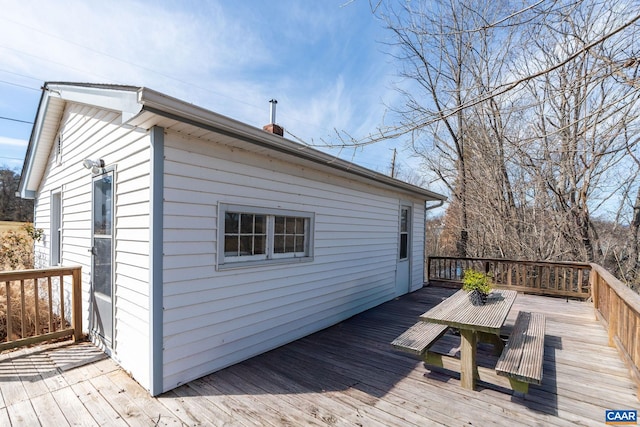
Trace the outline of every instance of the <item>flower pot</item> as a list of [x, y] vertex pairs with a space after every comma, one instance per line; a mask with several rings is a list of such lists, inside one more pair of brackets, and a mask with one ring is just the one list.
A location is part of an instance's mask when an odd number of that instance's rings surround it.
[[473, 305], [483, 305], [487, 302], [488, 294], [480, 292], [477, 289], [470, 292], [469, 293], [469, 297]]

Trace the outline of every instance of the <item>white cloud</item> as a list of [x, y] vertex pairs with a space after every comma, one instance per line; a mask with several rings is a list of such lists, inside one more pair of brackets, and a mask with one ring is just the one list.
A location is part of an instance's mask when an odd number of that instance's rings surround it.
[[0, 136], [0, 152], [5, 153], [5, 150], [11, 147], [11, 149], [21, 148], [22, 149], [26, 149], [27, 145], [28, 145], [28, 141], [21, 139]]
[[[395, 93], [389, 86], [391, 67], [375, 41], [380, 29], [371, 15], [366, 2], [357, 2], [341, 8], [345, 1], [308, 3], [286, 2], [267, 4], [258, 1], [231, 5], [226, 2], [157, 2], [134, 1], [84, 2], [71, 0], [6, 2], [0, 17], [0, 70], [35, 78], [41, 81], [83, 81], [143, 85], [258, 127], [268, 123], [269, 99], [278, 98], [278, 123], [306, 141], [335, 140], [334, 128], [360, 138], [376, 130], [385, 112], [384, 101], [393, 99]], [[373, 168], [391, 156], [389, 146], [399, 146], [398, 141], [377, 145], [353, 152], [342, 152], [341, 156]], [[39, 85], [29, 78], [28, 84]]]
[[25, 153], [28, 142], [22, 139], [0, 136], [0, 167], [7, 167], [13, 170], [18, 170], [22, 167], [24, 153]]

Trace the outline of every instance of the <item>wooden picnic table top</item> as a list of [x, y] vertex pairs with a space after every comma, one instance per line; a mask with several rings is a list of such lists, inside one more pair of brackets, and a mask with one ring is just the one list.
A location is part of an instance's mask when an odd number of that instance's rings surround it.
[[467, 329], [495, 334], [499, 334], [518, 293], [511, 290], [494, 289], [489, 295], [485, 304], [479, 305], [474, 305], [471, 300], [467, 291], [461, 290], [420, 316], [421, 320], [450, 326], [461, 329]]

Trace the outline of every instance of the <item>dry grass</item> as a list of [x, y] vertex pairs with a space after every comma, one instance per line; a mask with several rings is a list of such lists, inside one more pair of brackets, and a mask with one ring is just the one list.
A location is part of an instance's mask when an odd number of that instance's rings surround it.
[[[58, 330], [62, 327], [60, 326], [61, 318], [57, 315], [53, 313], [51, 328], [49, 324], [49, 302], [48, 287], [41, 282], [38, 286], [38, 319], [37, 323], [35, 309], [36, 304], [35, 291], [33, 280], [26, 280], [24, 286], [24, 332], [22, 329], [23, 310], [21, 302], [22, 300], [20, 282], [12, 282], [10, 285], [10, 301], [12, 329], [10, 335], [10, 340], [15, 340]], [[6, 287], [4, 282], [0, 284], [0, 342], [6, 340], [7, 334], [7, 308]]]
[[[43, 333], [49, 332], [49, 303], [48, 286], [42, 283], [38, 284], [38, 298], [35, 297], [35, 286], [33, 280], [25, 280], [24, 285], [24, 296], [19, 282], [13, 282], [9, 284], [9, 300], [11, 312], [11, 319], [12, 327], [9, 335], [11, 340], [27, 337]], [[33, 235], [39, 238], [29, 223], [0, 221], [0, 271], [13, 270], [20, 270], [33, 268]], [[7, 336], [7, 297], [6, 282], [0, 282], [0, 341], [5, 341]], [[59, 329], [60, 320], [58, 315], [54, 315], [52, 328]], [[36, 303], [39, 311], [38, 320], [36, 323]], [[25, 302], [24, 307], [21, 306], [23, 297]], [[23, 331], [23, 317], [24, 319], [24, 334]]]
[[7, 221], [0, 221], [0, 234], [1, 234], [7, 231], [19, 231], [23, 228], [26, 223], [21, 222]]

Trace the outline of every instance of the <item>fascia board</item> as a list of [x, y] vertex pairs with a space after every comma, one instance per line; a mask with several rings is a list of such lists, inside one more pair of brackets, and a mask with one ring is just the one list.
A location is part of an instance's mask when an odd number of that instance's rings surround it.
[[43, 90], [43, 92], [29, 143], [28, 148], [23, 165], [18, 191], [21, 198], [26, 199], [33, 199], [35, 196], [35, 188], [30, 188], [30, 182], [36, 156], [34, 154], [38, 149], [40, 138], [46, 115], [49, 104], [49, 93]]

